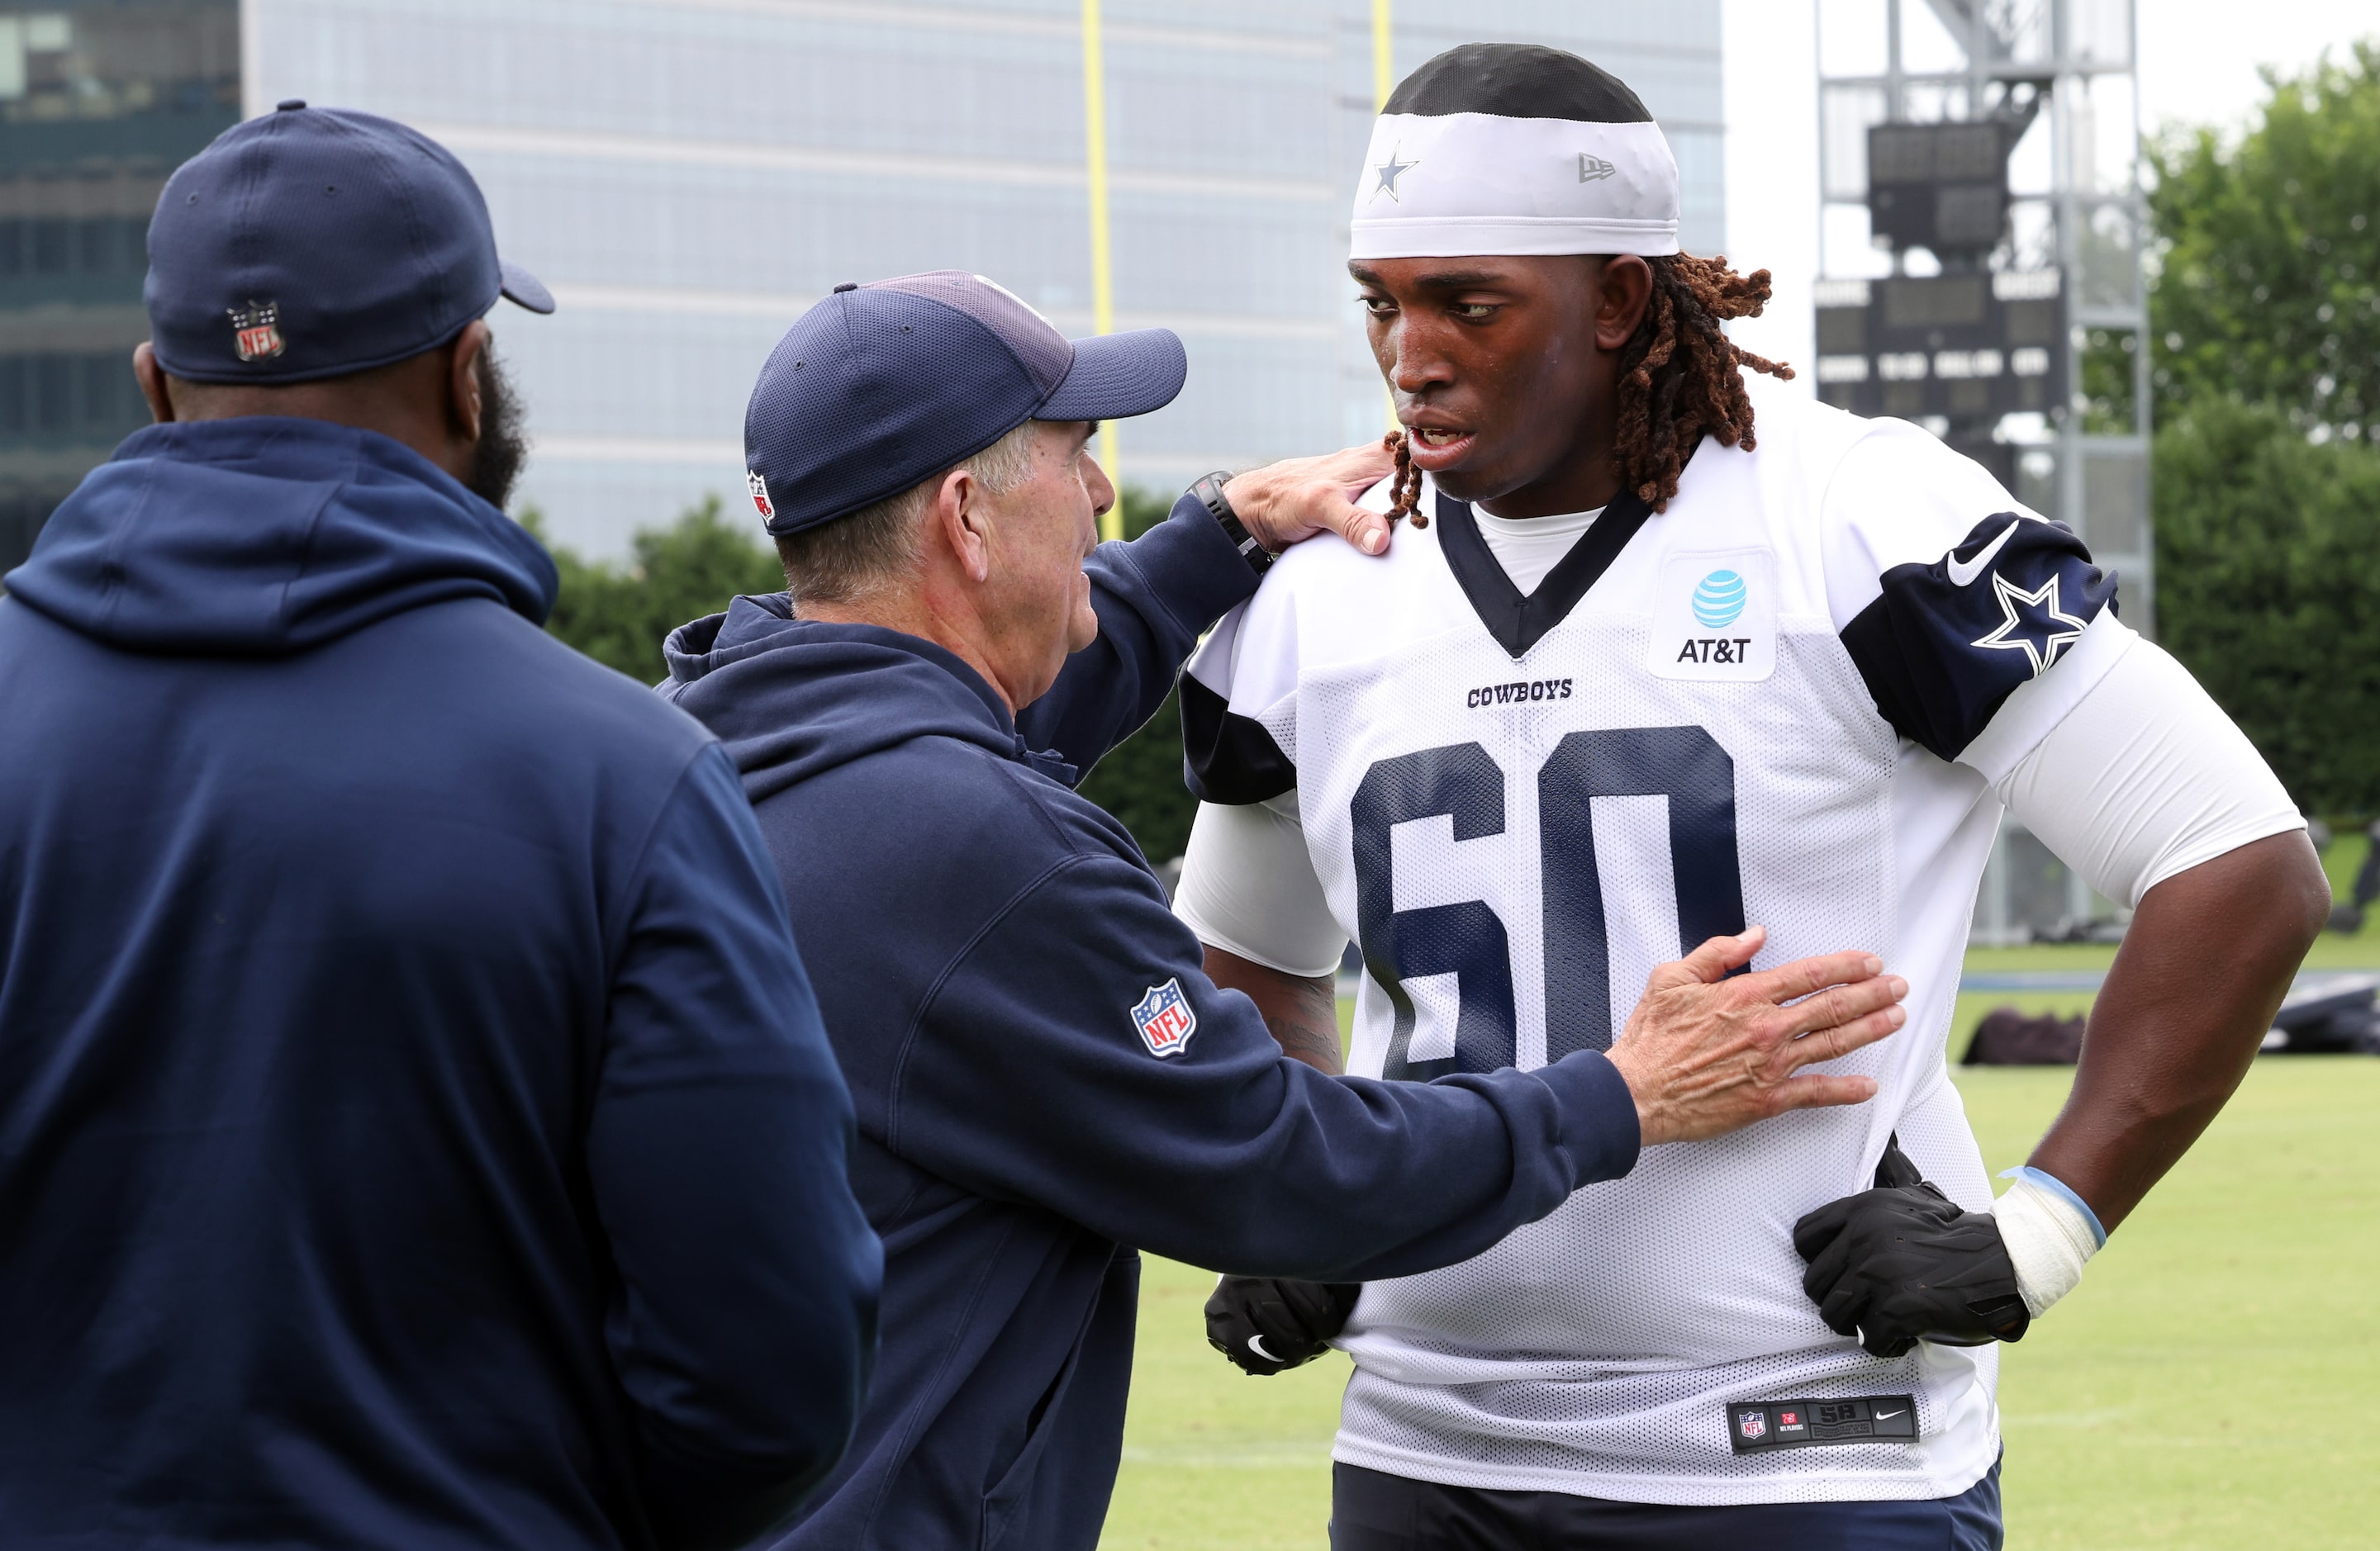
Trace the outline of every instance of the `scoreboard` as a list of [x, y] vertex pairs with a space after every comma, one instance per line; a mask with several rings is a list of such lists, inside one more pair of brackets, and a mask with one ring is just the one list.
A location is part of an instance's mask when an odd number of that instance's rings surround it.
[[1932, 124], [1885, 123], [1869, 128], [1867, 139], [1867, 197], [1873, 235], [1899, 251], [1923, 247], [1944, 260], [1970, 256], [1978, 260], [2001, 242], [2010, 200], [2005, 171], [2010, 153], [2033, 116], [2028, 111], [2014, 117]]
[[1864, 416], [1972, 420], [2014, 413], [2062, 411], [2068, 343], [2058, 271], [2045, 269], [1820, 282], [1816, 289], [1817, 388], [1822, 401]]

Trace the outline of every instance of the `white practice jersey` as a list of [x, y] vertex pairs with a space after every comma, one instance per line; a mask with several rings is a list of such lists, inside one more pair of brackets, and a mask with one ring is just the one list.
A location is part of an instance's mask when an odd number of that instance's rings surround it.
[[1996, 1349], [1925, 1346], [1886, 1361], [1829, 1332], [1803, 1291], [1791, 1227], [1814, 1207], [1868, 1187], [1889, 1136], [1962, 1207], [1988, 1210], [1992, 1193], [1944, 1057], [1970, 914], [2001, 809], [1988, 787], [2035, 745], [2133, 638], [2110, 608], [2114, 587], [2070, 531], [2022, 510], [1982, 468], [1908, 423], [1862, 420], [1753, 382], [1758, 451], [1703, 443], [1663, 515], [1621, 497], [1526, 599], [1493, 562], [1468, 508], [1426, 487], [1427, 529], [1404, 525], [1383, 560], [1328, 542], [1295, 547], [1198, 651], [1183, 686], [1193, 783], [1211, 804], [1293, 799], [1322, 893], [1364, 958], [1350, 1072], [1405, 1080], [1547, 1061], [1610, 1044], [1657, 963], [1753, 922], [1769, 928], [1759, 966], [1841, 949], [1874, 950], [1912, 987], [1902, 1033], [1821, 1069], [1873, 1074], [1881, 1091], [1868, 1105], [1792, 1114], [1717, 1141], [1650, 1148], [1628, 1178], [1586, 1187], [1555, 1214], [1462, 1266], [1368, 1285], [1341, 1343], [1355, 1359], [1336, 1459], [1438, 1483], [1678, 1504], [1946, 1496], [1972, 1486], [1997, 1458]]

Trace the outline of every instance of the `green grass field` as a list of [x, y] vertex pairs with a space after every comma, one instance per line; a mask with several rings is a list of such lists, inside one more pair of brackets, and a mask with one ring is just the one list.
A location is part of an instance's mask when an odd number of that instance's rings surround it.
[[[2380, 1060], [2301, 1057], [2262, 1060], [2216, 1126], [2095, 1261], [2082, 1287], [2005, 1356], [2001, 1399], [2008, 1453], [2004, 1487], [2013, 1550], [2380, 1547]], [[1272, 1380], [1244, 1379], [1204, 1345], [1200, 1309], [1212, 1276], [1153, 1258], [1147, 1265], [1139, 1349], [1123, 1466], [1102, 1551], [1312, 1551], [1326, 1545], [1330, 1445], [1348, 1363], [1339, 1354]], [[2062, 1100], [2071, 1073], [2062, 1069], [1976, 1069], [1957, 1073], [1971, 1118], [1993, 1171], [2021, 1162]], [[2104, 966], [2112, 948], [2063, 946], [1975, 951], [1971, 971]], [[1962, 996], [1951, 1049], [1990, 1005], [2081, 1012], [2088, 993]], [[2307, 960], [2313, 969], [2380, 964], [2380, 930], [2325, 939]], [[2362, 858], [2361, 838], [2333, 850], [2334, 875]]]

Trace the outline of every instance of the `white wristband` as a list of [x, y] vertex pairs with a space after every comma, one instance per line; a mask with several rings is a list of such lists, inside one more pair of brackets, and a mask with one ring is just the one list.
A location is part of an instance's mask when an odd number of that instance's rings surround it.
[[2032, 1317], [2036, 1318], [2078, 1284], [2086, 1262], [2105, 1242], [2106, 1234], [2091, 1209], [2070, 1189], [2041, 1169], [2026, 1167], [2006, 1170], [2001, 1177], [2014, 1181], [1994, 1205], [1994, 1213], [2017, 1277], [2019, 1290]]

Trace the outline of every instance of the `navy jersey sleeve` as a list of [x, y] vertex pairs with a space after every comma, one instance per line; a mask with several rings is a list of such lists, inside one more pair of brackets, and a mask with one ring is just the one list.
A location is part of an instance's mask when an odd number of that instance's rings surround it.
[[1918, 429], [1886, 421], [1852, 449], [1828, 492], [1825, 515], [1828, 594], [1843, 643], [1882, 716], [1898, 733], [1946, 760], [1957, 760], [1999, 716], [2014, 691], [2057, 668], [2098, 618], [2115, 609], [2116, 577], [2101, 570], [2074, 532], [2021, 508], [1981, 467]]
[[682, 1545], [740, 1545], [784, 1516], [840, 1457], [856, 1420], [873, 1355], [882, 1251], [847, 1181], [855, 1114], [796, 950], [776, 875], [731, 764], [713, 744], [690, 767], [651, 835], [625, 905], [587, 1144], [590, 1186], [619, 1280], [607, 1325], [616, 1370], [636, 1411], [642, 1498], [662, 1542]]
[[1185, 786], [1202, 802], [1230, 806], [1262, 803], [1296, 788], [1296, 766], [1265, 721], [1232, 708], [1227, 688], [1213, 687], [1196, 673], [1187, 673], [1181, 681]]
[[1101, 544], [1086, 563], [1100, 632], [1095, 643], [1071, 657], [1050, 691], [1020, 713], [1017, 725], [1031, 747], [1049, 750], [1085, 770], [1156, 713], [1198, 638], [1220, 615], [1256, 591], [1257, 576], [1203, 504], [1185, 492], [1167, 518], [1135, 540]]
[[1348, 1279], [1409, 1275], [1467, 1258], [1555, 1208], [1582, 1184], [1627, 1173], [1639, 1145], [1633, 1101], [1617, 1071], [1601, 1055], [1584, 1051], [1534, 1073], [1510, 1070], [1409, 1084], [1332, 1077], [1283, 1056], [1248, 998], [1216, 987], [1200, 972], [1201, 949], [1146, 871], [1119, 856], [1077, 854], [1054, 866], [1000, 914], [930, 1002], [902, 1063], [889, 1145], [926, 1169], [991, 1197], [1037, 1203], [1116, 1240], [1220, 1271]]
[[1298, 665], [1297, 612], [1293, 590], [1276, 583], [1226, 615], [1199, 648], [1181, 678], [1184, 783], [1202, 803], [1244, 806], [1268, 801], [1296, 788], [1293, 723]]

